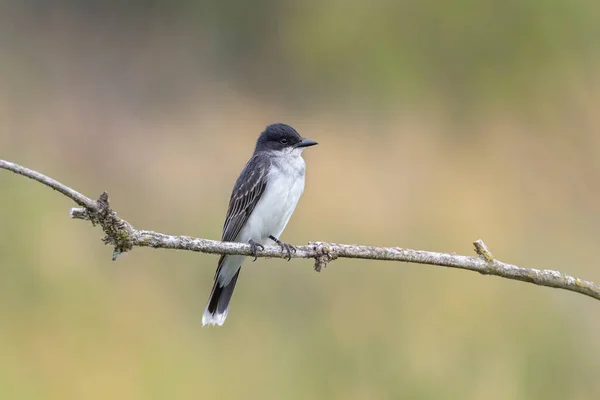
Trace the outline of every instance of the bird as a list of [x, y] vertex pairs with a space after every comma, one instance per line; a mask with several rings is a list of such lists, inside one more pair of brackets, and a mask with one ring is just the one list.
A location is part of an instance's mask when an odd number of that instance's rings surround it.
[[[302, 137], [292, 126], [282, 123], [275, 123], [267, 126], [258, 138], [251, 158], [246, 164], [234, 185], [230, 198], [222, 233], [222, 241], [248, 243], [255, 262], [259, 249], [263, 251], [265, 245], [277, 243], [286, 254], [288, 262], [296, 248], [280, 240], [281, 235], [288, 223], [304, 190], [306, 165], [301, 153], [307, 148], [318, 144], [316, 141]], [[230, 302], [244, 261], [247, 256], [233, 255], [222, 255], [219, 259], [209, 300], [202, 317], [202, 326], [215, 325], [222, 326], [228, 314]]]

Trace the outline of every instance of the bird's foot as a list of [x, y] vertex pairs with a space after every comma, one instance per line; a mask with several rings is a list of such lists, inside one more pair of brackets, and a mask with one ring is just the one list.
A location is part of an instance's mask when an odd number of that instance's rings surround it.
[[257, 260], [258, 256], [257, 257], [258, 249], [259, 247], [262, 252], [264, 250], [264, 246], [255, 242], [251, 239], [248, 242], [251, 247], [251, 254], [254, 258], [253, 262]]
[[282, 249], [283, 252], [284, 250], [287, 254], [287, 260], [290, 261], [292, 257], [291, 258], [291, 254], [292, 252], [296, 253], [296, 248], [292, 245], [283, 242], [277, 238], [270, 234], [269, 238], [279, 245]]

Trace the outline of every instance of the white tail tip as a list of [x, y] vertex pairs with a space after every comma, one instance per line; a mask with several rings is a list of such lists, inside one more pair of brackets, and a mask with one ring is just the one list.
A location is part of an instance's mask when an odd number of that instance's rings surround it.
[[221, 326], [223, 325], [227, 316], [227, 309], [224, 313], [218, 314], [219, 313], [212, 314], [206, 310], [203, 315], [202, 318], [202, 325], [205, 326], [207, 325], [212, 326], [216, 325]]

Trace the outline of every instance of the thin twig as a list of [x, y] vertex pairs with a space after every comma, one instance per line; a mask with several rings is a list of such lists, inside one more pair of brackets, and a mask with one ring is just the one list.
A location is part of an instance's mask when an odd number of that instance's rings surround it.
[[[312, 242], [304, 246], [298, 246], [291, 256], [295, 258], [311, 258], [315, 260], [315, 270], [319, 271], [336, 258], [350, 258], [407, 262], [462, 269], [500, 277], [532, 283], [537, 285], [568, 290], [600, 300], [600, 287], [592, 282], [583, 280], [554, 270], [525, 268], [501, 262], [496, 259], [480, 239], [473, 243], [478, 257], [390, 247], [381, 247], [320, 242]], [[134, 247], [146, 247], [194, 251], [212, 254], [251, 255], [251, 246], [244, 243], [224, 242], [207, 239], [168, 235], [152, 231], [138, 230], [111, 210], [106, 192], [103, 192], [98, 200], [92, 200], [63, 184], [40, 173], [10, 162], [0, 160], [0, 167], [33, 179], [60, 192], [74, 201], [83, 208], [72, 208], [71, 218], [88, 220], [101, 226], [105, 232], [104, 243], [114, 246], [113, 261], [120, 254], [130, 250]], [[287, 253], [278, 246], [265, 246], [263, 251], [258, 252], [258, 257], [287, 258]]]

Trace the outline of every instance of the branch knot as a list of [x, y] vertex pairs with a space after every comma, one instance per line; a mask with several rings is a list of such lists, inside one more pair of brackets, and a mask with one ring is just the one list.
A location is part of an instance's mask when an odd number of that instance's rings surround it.
[[493, 255], [489, 250], [485, 244], [481, 239], [479, 239], [473, 243], [476, 253], [484, 260], [488, 262], [493, 262], [495, 259]]
[[322, 269], [326, 267], [329, 262], [333, 261], [339, 257], [333, 250], [331, 244], [324, 242], [314, 242], [309, 244], [312, 245], [314, 250], [316, 254], [314, 258], [315, 258], [314, 270], [317, 272], [321, 272]]

